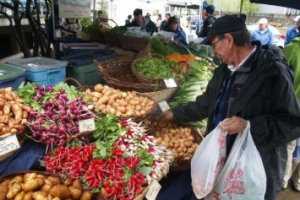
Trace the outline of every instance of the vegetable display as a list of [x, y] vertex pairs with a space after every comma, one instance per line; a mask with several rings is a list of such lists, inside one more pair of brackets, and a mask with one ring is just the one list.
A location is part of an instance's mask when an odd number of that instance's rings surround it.
[[190, 62], [195, 61], [196, 58], [194, 58], [196, 57], [190, 54], [184, 54], [175, 53], [171, 54], [165, 57], [170, 61], [174, 61], [173, 62], [179, 63], [183, 62], [186, 63]]
[[86, 187], [96, 193], [100, 193], [100, 196], [105, 199], [120, 199], [132, 200], [141, 193], [153, 179], [160, 180], [169, 171], [169, 165], [173, 158], [173, 154], [166, 149], [157, 145], [154, 141], [153, 137], [146, 134], [146, 130], [141, 125], [136, 123], [129, 119], [120, 121], [114, 116], [108, 115], [95, 121], [97, 128], [93, 134], [93, 143], [80, 147], [61, 147], [57, 149], [52, 153], [46, 156], [44, 160], [47, 171], [69, 177], [78, 178], [84, 182]]
[[185, 54], [187, 53], [185, 49], [180, 48], [174, 44], [170, 42], [164, 41], [158, 37], [154, 37], [150, 39], [151, 51], [152, 53], [164, 56], [166, 56], [173, 53], [181, 53]]
[[135, 61], [135, 65], [134, 66], [136, 71], [147, 79], [152, 80], [158, 80], [163, 79], [174, 78], [176, 75], [176, 71], [178, 67], [178, 66], [175, 62], [169, 61], [165, 59], [152, 57], [146, 57], [144, 58], [140, 58]]
[[6, 179], [0, 183], [0, 200], [12, 200], [10, 199], [18, 200], [64, 200], [68, 199], [79, 200], [92, 200], [92, 193], [88, 191], [84, 190], [79, 180], [71, 181], [67, 179], [64, 181], [59, 178], [55, 176], [45, 175], [38, 173], [27, 173], [23, 175], [18, 175], [11, 178]]
[[74, 88], [64, 84], [53, 87], [38, 87], [30, 85], [20, 89], [19, 92], [27, 104], [33, 107], [33, 110], [29, 113], [27, 125], [31, 131], [29, 137], [38, 142], [53, 146], [54, 145], [63, 145], [71, 139], [79, 134], [79, 122], [82, 120], [93, 118], [94, 114], [89, 111], [88, 107], [79, 96], [79, 94]]
[[31, 111], [29, 107], [24, 105], [23, 102], [11, 88], [7, 88], [3, 89], [0, 89], [0, 135], [14, 134], [18, 133], [22, 133], [24, 129], [24, 126], [27, 121], [28, 116], [28, 112]]
[[34, 110], [41, 111], [42, 107], [43, 104], [49, 100], [55, 98], [57, 94], [59, 94], [62, 90], [66, 95], [69, 100], [73, 100], [81, 96], [80, 95], [80, 94], [74, 86], [70, 86], [64, 83], [61, 83], [53, 87], [52, 86], [42, 87], [29, 83], [24, 86], [18, 89], [17, 93], [18, 95], [24, 102], [26, 104], [33, 108]]
[[169, 149], [173, 151], [175, 154], [175, 160], [178, 161], [187, 161], [191, 159], [200, 141], [200, 136], [198, 137], [192, 128], [186, 127], [180, 127], [172, 123], [156, 122], [151, 122], [147, 121], [146, 123], [148, 127], [152, 127], [152, 130], [156, 133], [155, 137], [156, 137], [157, 144], [158, 143], [165, 146]]
[[191, 101], [195, 101], [197, 96], [201, 95], [206, 89], [208, 83], [212, 76], [212, 74], [211, 70], [213, 69], [213, 65], [207, 60], [205, 59], [201, 59], [203, 60], [194, 61], [189, 63], [190, 69], [189, 71], [186, 75], [184, 79], [181, 83], [179, 89], [178, 89], [170, 103], [170, 106], [173, 108], [179, 105], [183, 105]]
[[114, 89], [110, 87], [101, 85], [102, 84], [98, 84], [94, 87], [94, 91], [86, 90], [84, 99], [88, 102], [91, 102], [95, 106], [95, 110], [107, 114], [111, 114], [115, 115], [119, 117], [142, 117], [149, 113], [153, 108], [155, 102], [147, 97], [141, 96], [134, 92], [123, 92], [117, 89]]

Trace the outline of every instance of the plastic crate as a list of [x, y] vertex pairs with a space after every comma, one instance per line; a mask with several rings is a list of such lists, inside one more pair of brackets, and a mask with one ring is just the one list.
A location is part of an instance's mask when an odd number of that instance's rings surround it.
[[100, 74], [97, 69], [97, 64], [95, 63], [91, 63], [91, 64], [76, 66], [68, 66], [67, 69], [67, 77], [70, 77], [75, 79], [85, 86], [89, 86], [94, 85], [98, 83], [103, 83], [103, 81]]
[[60, 82], [64, 81], [64, 80], [66, 76], [66, 67], [68, 63], [68, 62], [64, 61], [61, 61], [53, 59], [41, 57], [34, 57], [30, 58], [18, 59], [9, 61], [9, 64], [12, 64], [17, 66], [22, 67], [26, 70], [26, 78], [28, 81], [36, 83], [38, 85], [46, 85], [44, 86], [54, 85]]
[[73, 53], [63, 59], [68, 60], [69, 64], [67, 68], [67, 77], [70, 77], [75, 79], [81, 83], [83, 85], [89, 86], [90, 85], [94, 85], [98, 83], [102, 83], [103, 81], [102, 77], [97, 68], [97, 63], [96, 65], [95, 61], [101, 61], [111, 59], [116, 56], [115, 55], [112, 51], [96, 50], [96, 51], [89, 50], [87, 51], [78, 51], [77, 53]]
[[0, 88], [11, 87], [15, 89], [18, 88], [21, 83], [25, 81], [25, 70], [21, 68], [14, 66], [3, 64], [1, 64], [0, 67]]

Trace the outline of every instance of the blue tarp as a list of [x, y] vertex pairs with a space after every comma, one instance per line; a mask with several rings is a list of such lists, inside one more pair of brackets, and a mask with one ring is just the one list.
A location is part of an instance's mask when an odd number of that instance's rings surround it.
[[44, 156], [45, 152], [45, 146], [31, 141], [26, 141], [18, 151], [12, 156], [0, 162], [0, 176], [3, 176], [8, 175], [13, 173], [25, 171], [33, 169], [38, 169], [40, 166], [40, 161], [43, 156]]

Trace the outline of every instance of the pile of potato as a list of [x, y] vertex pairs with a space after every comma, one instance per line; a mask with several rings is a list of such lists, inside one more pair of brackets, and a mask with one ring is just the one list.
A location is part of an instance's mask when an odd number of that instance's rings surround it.
[[200, 141], [200, 139], [195, 137], [194, 131], [192, 128], [184, 127], [180, 127], [172, 123], [156, 122], [151, 122], [151, 127], [156, 133], [156, 141], [160, 144], [166, 146], [167, 148], [175, 153], [175, 160], [178, 161], [187, 161], [191, 159]]
[[13, 134], [19, 133], [23, 131], [24, 129], [24, 125], [26, 122], [30, 109], [29, 107], [22, 104], [22, 101], [12, 89], [13, 88], [3, 88], [5, 89], [0, 89], [0, 135]]
[[88, 191], [84, 191], [81, 184], [79, 180], [72, 181], [68, 180], [63, 182], [60, 178], [53, 176], [46, 176], [41, 174], [35, 173], [27, 173], [27, 174], [16, 176], [10, 179], [7, 179], [0, 183], [0, 200], [11, 200], [9, 199], [18, 200], [92, 200], [92, 193]]
[[85, 100], [89, 102], [92, 101], [95, 107], [95, 110], [103, 113], [115, 115], [119, 117], [143, 117], [152, 110], [154, 105], [154, 101], [153, 101], [147, 97], [141, 96], [134, 92], [123, 92], [117, 89], [114, 89], [110, 87], [101, 85], [102, 84], [98, 84], [94, 87], [95, 91], [91, 91], [90, 89], [86, 90], [85, 95]]

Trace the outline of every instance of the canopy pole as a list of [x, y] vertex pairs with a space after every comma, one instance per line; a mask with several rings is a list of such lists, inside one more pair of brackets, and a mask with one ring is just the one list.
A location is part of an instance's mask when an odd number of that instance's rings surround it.
[[240, 5], [240, 15], [242, 12], [244, 0], [241, 0]]

